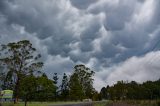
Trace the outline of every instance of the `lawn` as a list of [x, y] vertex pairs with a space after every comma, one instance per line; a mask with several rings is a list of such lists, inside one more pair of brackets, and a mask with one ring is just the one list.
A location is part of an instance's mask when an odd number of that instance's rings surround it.
[[[140, 100], [131, 100], [129, 101], [115, 101], [117, 102], [109, 101], [101, 101], [93, 102], [94, 105], [92, 106], [160, 106], [160, 100], [158, 101], [152, 101], [142, 100], [144, 101]], [[81, 102], [28, 102], [27, 106], [46, 106], [60, 104], [74, 104], [83, 103]], [[24, 106], [24, 102], [19, 102], [18, 104], [8, 103], [3, 103], [3, 105], [1, 106]]]
[[[46, 106], [60, 104], [76, 104], [81, 102], [27, 102], [27, 106]], [[2, 106], [24, 106], [24, 102], [20, 102], [16, 104], [10, 103], [2, 103]]]
[[[116, 101], [112, 103], [111, 104], [111, 106], [160, 106], [160, 100], [127, 100], [125, 101]], [[106, 105], [106, 106], [110, 106], [110, 105]]]

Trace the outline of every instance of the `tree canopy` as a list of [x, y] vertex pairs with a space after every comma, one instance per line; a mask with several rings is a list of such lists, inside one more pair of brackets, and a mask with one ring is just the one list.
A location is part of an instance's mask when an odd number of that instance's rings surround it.
[[103, 87], [101, 90], [101, 95], [102, 93], [101, 97], [104, 98], [104, 96], [106, 96], [105, 99], [118, 100], [128, 100], [126, 99], [133, 100], [142, 100], [146, 99], [149, 100], [160, 99], [160, 80], [156, 80], [158, 81], [148, 81], [141, 84], [136, 83], [138, 82], [133, 81], [129, 82], [119, 81], [115, 84], [112, 86]]
[[[70, 78], [70, 88], [71, 92], [73, 90], [77, 90], [78, 88], [78, 91], [75, 92], [78, 92], [79, 91], [79, 96], [82, 98], [80, 99], [87, 98], [92, 98], [93, 94], [95, 90], [93, 87], [93, 78], [92, 78], [94, 74], [94, 71], [91, 71], [90, 68], [89, 68], [84, 65], [77, 65], [74, 67], [74, 71]], [[70, 94], [73, 95], [73, 93]], [[76, 87], [77, 89], [75, 89]]]

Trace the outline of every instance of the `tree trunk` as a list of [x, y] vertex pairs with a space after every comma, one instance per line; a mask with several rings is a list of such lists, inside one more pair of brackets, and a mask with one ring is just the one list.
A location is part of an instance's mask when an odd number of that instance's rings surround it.
[[57, 100], [57, 92], [55, 92], [55, 103]]
[[25, 106], [27, 106], [27, 98], [26, 96], [25, 102]]
[[15, 105], [18, 101], [19, 95], [19, 86], [20, 78], [18, 78], [15, 86], [15, 95], [13, 96], [15, 97], [14, 100], [15, 98], [14, 103]]
[[25, 106], [27, 106], [28, 97], [29, 93], [26, 93], [25, 96]]

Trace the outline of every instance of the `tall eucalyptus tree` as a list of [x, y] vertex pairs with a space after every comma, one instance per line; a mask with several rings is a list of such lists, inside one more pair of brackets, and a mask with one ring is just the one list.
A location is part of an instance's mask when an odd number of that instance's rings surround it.
[[27, 40], [23, 40], [21, 41], [15, 42], [2, 45], [1, 44], [0, 55], [0, 63], [7, 69], [6, 71], [8, 80], [12, 80], [12, 82], [15, 86], [14, 87], [14, 97], [16, 98], [15, 103], [18, 101], [19, 93], [19, 87], [21, 79], [27, 75], [30, 75], [36, 73], [34, 72], [39, 72], [40, 68], [43, 66], [43, 62], [40, 62], [39, 59], [42, 56], [38, 53], [37, 53], [35, 48], [33, 47], [32, 46], [31, 42]]

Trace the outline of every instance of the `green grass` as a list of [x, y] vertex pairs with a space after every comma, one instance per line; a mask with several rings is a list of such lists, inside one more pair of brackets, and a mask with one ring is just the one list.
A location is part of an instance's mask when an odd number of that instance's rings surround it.
[[[109, 101], [103, 101], [93, 102], [94, 106], [111, 106], [111, 104], [121, 103], [124, 104], [122, 103], [126, 104], [127, 102], [128, 106], [132, 105], [137, 106], [160, 106], [160, 100], [156, 101], [139, 100], [131, 100], [129, 101], [115, 101], [117, 102]], [[46, 106], [60, 104], [73, 104], [82, 103], [80, 102], [29, 102], [28, 101], [27, 106]], [[24, 102], [20, 102], [16, 104], [10, 103], [4, 103], [1, 105], [0, 106], [24, 106]]]
[[111, 104], [113, 102], [111, 101], [99, 101], [97, 102], [93, 102], [94, 106], [107, 106]]
[[[82, 102], [27, 102], [27, 106], [46, 106], [50, 105], [63, 104], [77, 104]], [[24, 106], [24, 102], [20, 102], [16, 104], [10, 103], [3, 103], [2, 106]], [[101, 101], [99, 102], [93, 102], [94, 106], [108, 106], [106, 105], [110, 102], [106, 101]]]
[[[63, 104], [72, 104], [81, 103], [79, 102], [27, 102], [27, 106], [46, 106], [50, 105]], [[16, 104], [10, 103], [2, 103], [2, 106], [24, 106], [25, 103], [24, 102], [20, 102]]]
[[140, 106], [160, 106], [160, 100], [133, 100], [131, 101], [127, 101], [128, 104], [134, 104]]
[[[113, 101], [113, 104], [116, 104], [116, 105], [117, 106], [117, 104], [123, 104], [128, 104], [128, 106], [160, 106], [160, 100], [124, 100], [120, 101]], [[106, 106], [107, 106], [107, 105], [106, 104]]]

